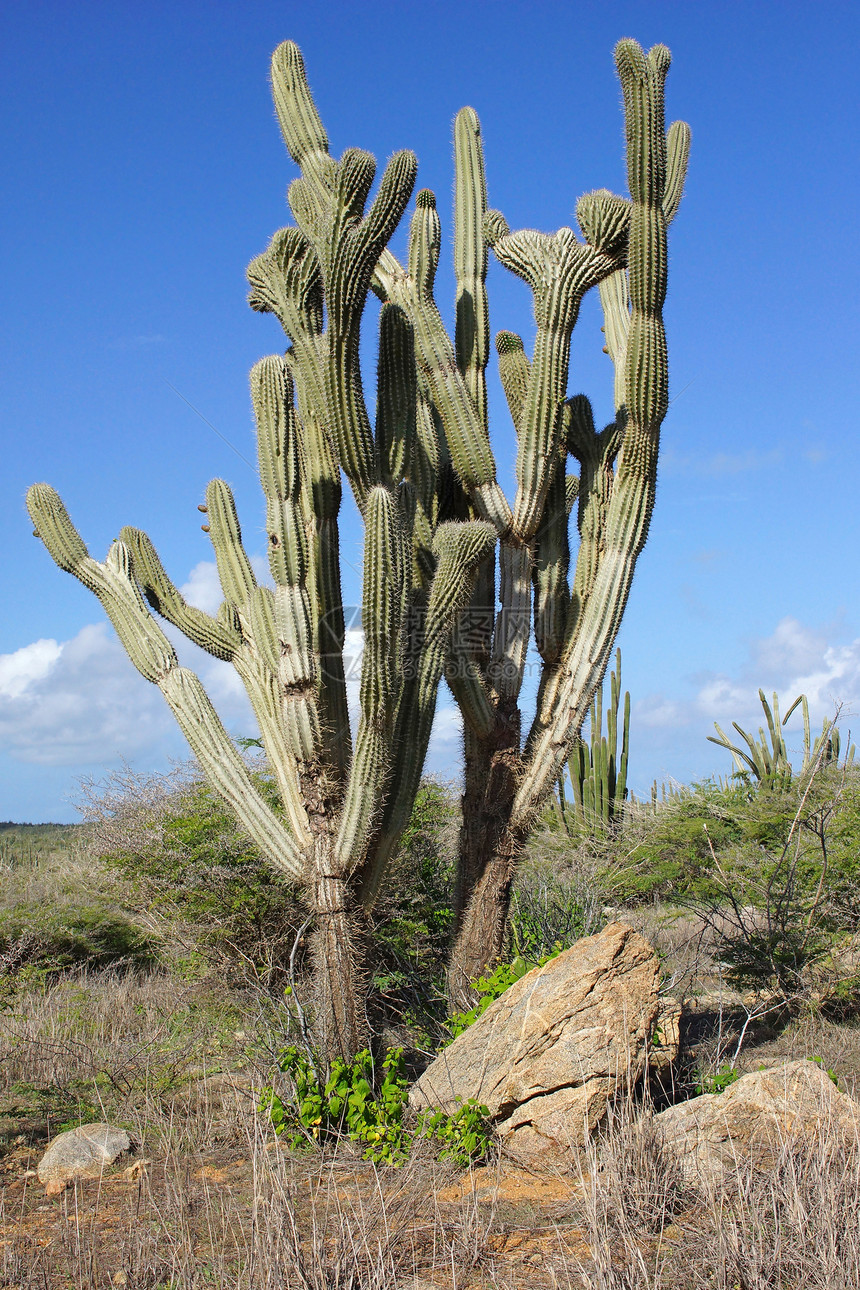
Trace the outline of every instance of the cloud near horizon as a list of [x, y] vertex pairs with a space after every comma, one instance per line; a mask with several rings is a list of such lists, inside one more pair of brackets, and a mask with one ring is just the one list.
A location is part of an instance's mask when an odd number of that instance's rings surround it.
[[[14, 761], [45, 766], [88, 768], [123, 760], [144, 766], [166, 757], [191, 755], [159, 690], [136, 672], [108, 622], [87, 625], [67, 642], [44, 638], [0, 657], [0, 742]], [[257, 734], [257, 725], [240, 679], [231, 664], [216, 660], [190, 644], [174, 627], [161, 624], [183, 663], [196, 671], [226, 728], [236, 736]], [[460, 716], [450, 697], [442, 690], [429, 752], [428, 769], [443, 774], [459, 765]], [[203, 562], [195, 566], [181, 590], [188, 602], [213, 613], [221, 599], [214, 564]], [[363, 632], [358, 627], [346, 632], [344, 659], [352, 729], [357, 729]]]
[[[756, 732], [764, 719], [757, 691], [763, 689], [769, 702], [774, 691], [778, 693], [783, 713], [798, 695], [807, 695], [813, 727], [831, 719], [840, 706], [840, 725], [849, 729], [851, 716], [860, 711], [860, 637], [846, 644], [830, 644], [825, 631], [807, 626], [788, 615], [779, 622], [771, 635], [752, 643], [748, 658], [735, 676], [724, 673], [703, 673], [693, 679], [698, 688], [692, 697], [670, 696], [660, 693], [647, 696], [633, 705], [633, 723], [651, 730], [695, 728], [704, 736], [713, 733], [713, 722], [728, 726], [734, 721]], [[799, 719], [799, 715], [791, 719], [790, 730]]]

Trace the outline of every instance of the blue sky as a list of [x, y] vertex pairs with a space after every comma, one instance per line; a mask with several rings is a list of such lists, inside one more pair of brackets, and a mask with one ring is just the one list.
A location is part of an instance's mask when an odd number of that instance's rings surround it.
[[[286, 219], [284, 192], [294, 173], [274, 120], [266, 82], [270, 51], [285, 37], [299, 42], [334, 151], [361, 145], [383, 158], [402, 146], [417, 151], [420, 185], [435, 188], [450, 248], [451, 121], [468, 102], [483, 122], [490, 199], [516, 228], [569, 225], [579, 193], [601, 186], [625, 191], [620, 107], [611, 49], [621, 35], [672, 48], [667, 112], [692, 124], [693, 151], [686, 197], [671, 234], [668, 327], [672, 392], [654, 518], [620, 638], [633, 707], [631, 780], [639, 792], [664, 775], [683, 781], [730, 768], [730, 759], [705, 741], [714, 720], [758, 726], [757, 686], [791, 697], [805, 688], [818, 720], [843, 701], [846, 727], [860, 704], [860, 657], [856, 501], [860, 491], [858, 336], [856, 9], [843, 3], [484, 3], [287, 5], [270, 3], [40, 3], [5, 5], [1, 56], [6, 199], [1, 214], [6, 305], [0, 390], [2, 590], [0, 625], [0, 820], [72, 819], [79, 775], [100, 775], [123, 759], [145, 771], [186, 753], [157, 692], [132, 671], [91, 594], [56, 568], [32, 534], [22, 500], [28, 484], [43, 479], [57, 487], [98, 559], [125, 522], [148, 530], [174, 578], [203, 604], [213, 595], [211, 552], [196, 509], [209, 477], [224, 476], [234, 487], [250, 550], [264, 550], [246, 375], [253, 361], [283, 344], [276, 323], [247, 309], [244, 267]], [[601, 347], [597, 301], [588, 301], [574, 337], [570, 392], [586, 391], [603, 417], [611, 411], [611, 370]], [[489, 277], [492, 325], [532, 333], [527, 290], [494, 264]], [[232, 730], [248, 734], [251, 722], [233, 678], [203, 659], [201, 670]], [[495, 372], [491, 375], [491, 416], [501, 477], [511, 480], [512, 436]], [[432, 767], [456, 772], [457, 729], [443, 697]], [[345, 510], [346, 597], [357, 594], [362, 532]], [[440, 304], [450, 305], [454, 286], [447, 265], [437, 281]], [[368, 316], [366, 374], [371, 390], [374, 317]]]

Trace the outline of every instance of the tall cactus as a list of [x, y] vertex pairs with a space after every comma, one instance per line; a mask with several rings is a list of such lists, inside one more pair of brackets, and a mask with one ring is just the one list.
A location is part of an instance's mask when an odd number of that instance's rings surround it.
[[[333, 158], [296, 45], [286, 41], [272, 56], [272, 94], [287, 149], [301, 172], [287, 192], [295, 225], [280, 229], [248, 269], [251, 308], [276, 315], [289, 341], [285, 354], [262, 359], [250, 373], [272, 586], [259, 584], [246, 552], [230, 488], [220, 479], [210, 483], [204, 508], [225, 601], [214, 617], [186, 604], [144, 532], [124, 528], [103, 563], [90, 557], [55, 491], [40, 483], [27, 494], [34, 527], [56, 562], [97, 594], [136, 668], [162, 690], [203, 769], [272, 863], [304, 887], [311, 916], [317, 1038], [328, 1053], [352, 1054], [366, 1044], [364, 911], [372, 907], [412, 808], [428, 746], [440, 679], [445, 675], [463, 713], [466, 770], [450, 993], [457, 1000], [501, 944], [512, 872], [530, 827], [551, 790], [608, 662], [653, 506], [659, 430], [667, 404], [666, 353], [661, 317], [666, 271], [665, 231], [680, 199], [690, 135], [683, 125], [663, 133], [663, 87], [669, 52], [623, 40], [615, 52], [625, 103], [630, 201], [602, 190], [581, 197], [576, 211], [583, 242], [567, 227], [551, 235], [510, 229], [499, 212], [488, 211], [480, 124], [471, 107], [456, 116], [454, 256], [457, 284], [455, 336], [447, 331], [433, 294], [442, 233], [433, 192], [417, 193], [405, 266], [387, 248], [415, 188], [417, 164], [412, 152], [399, 152], [387, 163], [372, 201], [376, 162], [357, 148]], [[491, 341], [485, 281], [489, 248], [503, 265], [529, 282], [538, 331], [531, 360], [518, 336], [501, 331], [495, 349], [518, 439], [516, 498], [511, 506], [499, 486], [489, 432], [485, 376]], [[180, 666], [151, 609], [212, 655], [232, 662], [247, 690], [281, 800], [273, 810], [261, 796], [194, 674]], [[362, 608], [365, 642], [357, 729], [350, 733], [344, 674], [338, 521], [344, 474], [365, 525]], [[597, 433], [586, 398], [567, 396], [570, 343], [582, 297], [599, 285], [616, 377], [616, 418]], [[365, 402], [358, 339], [369, 291], [382, 300], [375, 424]], [[536, 719], [523, 745], [519, 702], [532, 621], [543, 668]], [[568, 519], [577, 498], [580, 545], [571, 586]], [[578, 477], [565, 471], [568, 456], [580, 464]]]

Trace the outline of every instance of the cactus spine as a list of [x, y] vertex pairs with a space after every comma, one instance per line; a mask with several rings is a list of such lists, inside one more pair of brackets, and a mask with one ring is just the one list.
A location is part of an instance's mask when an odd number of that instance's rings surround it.
[[[126, 528], [102, 565], [91, 558], [53, 489], [37, 484], [27, 496], [34, 527], [56, 562], [97, 594], [137, 669], [161, 688], [204, 770], [271, 861], [304, 887], [313, 921], [316, 1036], [327, 1052], [349, 1055], [365, 1045], [363, 911], [372, 906], [411, 810], [428, 746], [440, 680], [446, 676], [464, 717], [465, 780], [450, 994], [458, 1002], [500, 946], [513, 871], [529, 828], [550, 794], [607, 665], [653, 505], [659, 430], [667, 402], [666, 350], [660, 311], [665, 293], [666, 227], [680, 201], [690, 134], [680, 125], [663, 134], [663, 91], [669, 53], [622, 41], [615, 54], [624, 94], [630, 200], [599, 190], [578, 201], [580, 233], [511, 231], [502, 215], [488, 209], [480, 123], [469, 107], [455, 121], [454, 259], [457, 288], [453, 339], [433, 296], [442, 232], [434, 194], [425, 188], [415, 197], [405, 266], [387, 246], [412, 197], [418, 163], [408, 150], [391, 157], [371, 198], [377, 163], [357, 148], [333, 158], [297, 46], [285, 41], [272, 56], [272, 90], [281, 132], [300, 173], [287, 192], [294, 225], [280, 229], [248, 269], [251, 308], [276, 315], [287, 337], [287, 353], [262, 359], [250, 373], [272, 587], [257, 584], [228, 484], [214, 480], [204, 508], [225, 601], [214, 618], [186, 604], [144, 533]], [[232, 661], [247, 690], [282, 803], [278, 813], [266, 806], [194, 675], [181, 669], [151, 610], [217, 658]], [[491, 348], [486, 283], [489, 250], [533, 292], [537, 334], [530, 359], [520, 338], [504, 331], [495, 338], [501, 374], [517, 436], [516, 496], [510, 504], [498, 483], [488, 424], [486, 369]], [[342, 475], [348, 482], [365, 525], [362, 607], [365, 642], [357, 729], [350, 733], [346, 694], [338, 525]], [[583, 295], [599, 286], [616, 383], [616, 418], [598, 433], [585, 397], [567, 398], [570, 343]], [[365, 403], [358, 337], [369, 290], [382, 299], [375, 425]], [[537, 717], [523, 741], [519, 698], [532, 630], [542, 666]], [[569, 515], [576, 504], [580, 546], [570, 579]]]

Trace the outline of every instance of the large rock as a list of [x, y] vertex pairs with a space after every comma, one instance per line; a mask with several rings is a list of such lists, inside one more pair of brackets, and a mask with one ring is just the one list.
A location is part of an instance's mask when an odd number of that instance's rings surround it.
[[860, 1105], [836, 1087], [826, 1072], [812, 1061], [797, 1059], [744, 1075], [720, 1094], [705, 1094], [665, 1110], [655, 1117], [667, 1147], [678, 1156], [687, 1177], [720, 1185], [739, 1164], [765, 1168], [772, 1164], [786, 1145], [803, 1145], [822, 1132], [830, 1136], [846, 1133], [853, 1139], [860, 1128]]
[[546, 1164], [582, 1144], [604, 1115], [609, 1099], [620, 1089], [640, 1079], [646, 1068], [646, 1056], [660, 1009], [658, 959], [649, 944], [629, 926], [615, 922], [595, 936], [585, 938], [541, 968], [533, 970], [508, 989], [485, 1013], [434, 1060], [413, 1088], [409, 1101], [416, 1110], [435, 1106], [450, 1113], [471, 1097], [487, 1106], [507, 1152], [528, 1165]]
[[126, 1132], [107, 1123], [93, 1123], [62, 1133], [52, 1140], [37, 1167], [37, 1176], [49, 1195], [59, 1194], [76, 1178], [99, 1178], [106, 1167], [130, 1149], [130, 1141]]

